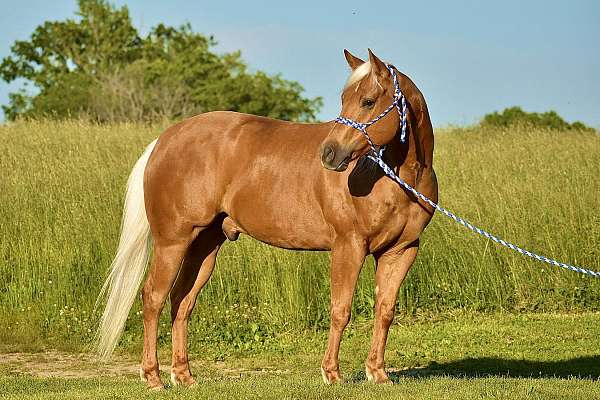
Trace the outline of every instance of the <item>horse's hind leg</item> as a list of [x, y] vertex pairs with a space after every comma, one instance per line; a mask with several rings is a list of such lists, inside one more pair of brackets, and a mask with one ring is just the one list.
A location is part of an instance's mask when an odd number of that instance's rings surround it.
[[384, 356], [386, 343], [390, 326], [394, 318], [397, 296], [400, 287], [415, 259], [418, 251], [418, 239], [407, 248], [400, 251], [391, 250], [381, 255], [376, 255], [377, 268], [376, 275], [376, 287], [375, 320], [370, 351], [366, 363], [365, 368], [367, 379], [376, 383], [392, 383], [385, 372], [384, 367]]
[[187, 327], [189, 318], [195, 304], [197, 296], [210, 277], [212, 273], [219, 248], [225, 240], [225, 236], [218, 225], [214, 225], [201, 232], [191, 245], [185, 258], [181, 269], [170, 295], [171, 301], [172, 337], [173, 352], [172, 357], [171, 382], [176, 385], [180, 384], [186, 386], [193, 385], [195, 381], [191, 374], [189, 366], [187, 350]]
[[171, 241], [155, 240], [153, 260], [145, 283], [142, 292], [144, 327], [144, 337], [142, 363], [140, 372], [142, 379], [146, 381], [150, 389], [162, 389], [163, 385], [160, 379], [157, 352], [157, 338], [159, 317], [164, 305], [165, 300], [170, 291], [179, 271], [183, 258], [193, 237], [179, 241]]

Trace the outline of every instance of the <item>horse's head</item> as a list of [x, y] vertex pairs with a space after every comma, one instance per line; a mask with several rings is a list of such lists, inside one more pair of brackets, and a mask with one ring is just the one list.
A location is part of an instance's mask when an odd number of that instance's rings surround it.
[[[342, 92], [342, 107], [341, 116], [360, 122], [366, 122], [372, 120], [388, 108], [394, 101], [394, 94], [395, 88], [391, 74], [386, 65], [369, 50], [369, 61], [365, 62], [344, 49], [345, 56], [352, 71]], [[335, 124], [331, 131], [321, 145], [320, 154], [322, 165], [329, 170], [344, 171], [350, 162], [369, 152], [370, 146], [365, 136], [358, 129], [342, 124]], [[375, 146], [381, 146], [390, 142], [397, 133], [400, 123], [400, 119], [397, 113], [391, 112], [375, 124], [369, 127], [369, 135]]]

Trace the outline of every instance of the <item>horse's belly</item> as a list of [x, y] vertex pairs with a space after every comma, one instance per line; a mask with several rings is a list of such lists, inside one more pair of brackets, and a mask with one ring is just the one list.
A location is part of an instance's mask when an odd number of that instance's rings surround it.
[[329, 250], [331, 247], [331, 238], [326, 229], [319, 229], [318, 224], [308, 224], [296, 223], [296, 224], [279, 221], [278, 223], [265, 223], [264, 219], [241, 215], [237, 220], [235, 216], [228, 217], [235, 229], [228, 227], [229, 231], [224, 228], [225, 233], [230, 237], [232, 231], [246, 234], [264, 243], [282, 248], [301, 250]]
[[331, 250], [331, 244], [327, 237], [318, 237], [310, 233], [304, 235], [300, 232], [296, 235], [297, 232], [281, 232], [277, 235], [270, 234], [266, 234], [263, 232], [259, 230], [248, 232], [248, 235], [264, 243], [280, 248], [296, 250]]
[[228, 215], [231, 222], [240, 233], [244, 233], [260, 241], [274, 246], [288, 249], [309, 250], [327, 250], [331, 249], [332, 234], [331, 229], [326, 223], [320, 213], [320, 209], [316, 204], [310, 205], [305, 202], [294, 201], [293, 197], [285, 201], [273, 201], [267, 202], [255, 195], [255, 199], [246, 199], [245, 201], [238, 197], [234, 198], [230, 206], [225, 211]]

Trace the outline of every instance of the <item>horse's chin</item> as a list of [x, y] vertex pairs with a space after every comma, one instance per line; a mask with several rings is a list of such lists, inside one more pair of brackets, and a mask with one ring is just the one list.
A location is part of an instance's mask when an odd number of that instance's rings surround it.
[[337, 172], [342, 172], [346, 170], [348, 167], [351, 160], [351, 159], [348, 158], [344, 160], [333, 170]]
[[353, 152], [351, 157], [350, 158], [350, 162], [357, 160], [362, 158], [368, 154], [370, 150], [370, 147], [366, 147], [363, 149], [358, 150], [354, 152]]
[[327, 163], [321, 162], [322, 166], [326, 169], [332, 171], [338, 172], [342, 172], [346, 170], [348, 167], [351, 161], [351, 157], [348, 157], [344, 159], [336, 166], [331, 165]]

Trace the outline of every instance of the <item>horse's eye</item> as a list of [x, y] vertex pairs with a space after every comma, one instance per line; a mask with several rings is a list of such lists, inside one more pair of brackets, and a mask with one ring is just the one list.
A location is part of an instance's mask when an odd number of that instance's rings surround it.
[[365, 99], [363, 99], [361, 103], [361, 107], [367, 108], [371, 108], [374, 106], [375, 102], [375, 100], [367, 98]]

